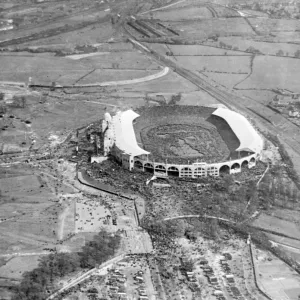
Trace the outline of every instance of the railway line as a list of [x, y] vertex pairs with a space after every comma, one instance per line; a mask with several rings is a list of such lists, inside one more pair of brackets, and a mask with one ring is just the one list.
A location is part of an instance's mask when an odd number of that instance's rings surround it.
[[[234, 110], [238, 111], [242, 114], [246, 115], [256, 121], [257, 125], [262, 132], [267, 132], [279, 137], [292, 149], [300, 156], [300, 143], [294, 138], [296, 133], [300, 134], [300, 129], [293, 123], [281, 116], [276, 115], [276, 117], [282, 119], [276, 127], [273, 123], [270, 116], [275, 115], [275, 113], [265, 106], [249, 98], [243, 98], [232, 94], [224, 90], [222, 90], [201, 78], [195, 73], [180, 66], [168, 58], [150, 48], [146, 47], [140, 42], [136, 42], [135, 38], [130, 33], [126, 33], [129, 35], [129, 39], [135, 46], [141, 45], [140, 49], [148, 55], [155, 59], [157, 61], [167, 66], [180, 75], [216, 99], [221, 103]], [[269, 114], [265, 119], [250, 109], [255, 106], [257, 112], [261, 110], [262, 114], [267, 113]], [[145, 52], [145, 48], [149, 49]], [[131, 41], [135, 40], [135, 43]]]

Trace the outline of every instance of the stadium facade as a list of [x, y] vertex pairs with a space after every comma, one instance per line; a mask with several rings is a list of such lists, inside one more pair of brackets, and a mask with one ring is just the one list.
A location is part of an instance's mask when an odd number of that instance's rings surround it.
[[128, 110], [123, 112], [119, 112], [113, 117], [108, 113], [106, 113], [102, 124], [102, 130], [104, 138], [104, 155], [112, 154], [119, 163], [125, 168], [131, 171], [136, 170], [154, 173], [154, 175], [167, 176], [190, 177], [195, 178], [209, 176], [219, 176], [220, 172], [231, 174], [241, 172], [243, 167], [250, 168], [254, 167], [263, 149], [263, 140], [247, 119], [238, 113], [226, 108], [220, 107], [215, 110], [212, 114], [225, 120], [238, 139], [240, 143], [239, 147], [234, 151], [246, 151], [250, 154], [245, 157], [226, 161], [213, 163], [197, 162], [190, 164], [175, 164], [164, 162], [154, 162], [149, 159], [150, 152], [143, 149], [138, 145], [133, 126], [133, 122], [139, 115], [132, 110]]

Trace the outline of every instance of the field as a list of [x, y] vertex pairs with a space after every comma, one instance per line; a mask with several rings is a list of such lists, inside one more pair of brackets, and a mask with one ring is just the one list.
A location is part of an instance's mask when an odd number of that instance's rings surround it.
[[300, 37], [298, 32], [297, 34], [297, 32], [299, 28], [299, 22], [296, 21], [298, 20], [286, 19], [281, 19], [261, 18], [249, 18], [249, 20], [254, 27], [260, 32], [264, 33], [266, 35], [271, 33], [276, 35], [279, 33], [288, 33], [286, 34], [292, 33]]
[[3, 278], [20, 280], [22, 278], [22, 274], [27, 271], [29, 266], [33, 268], [37, 267], [38, 263], [39, 256], [29, 255], [31, 256], [16, 257], [9, 260], [4, 266], [0, 267], [0, 271], [2, 279]]
[[296, 59], [288, 58], [275, 57], [257, 56], [254, 60], [253, 71], [250, 77], [246, 80], [240, 84], [235, 87], [238, 89], [274, 89], [278, 88], [290, 90], [294, 92], [300, 92], [300, 89], [297, 78], [298, 78], [300, 64], [300, 60]]
[[261, 214], [253, 223], [254, 226], [257, 226], [266, 229], [270, 230], [287, 235], [293, 237], [297, 239], [300, 239], [300, 237], [299, 224], [296, 224], [292, 222], [275, 217], [264, 214]]
[[209, 46], [199, 45], [175, 45], [169, 44], [171, 45], [157, 44], [152, 43], [147, 45], [151, 46], [150, 47], [162, 54], [164, 54], [169, 51], [172, 51], [174, 56], [223, 56], [228, 55], [228, 56], [232, 55], [236, 56], [240, 55], [244, 56], [245, 55], [249, 55], [251, 54], [244, 53], [237, 51], [233, 51]]
[[219, 73], [215, 72], [211, 71], [213, 72], [203, 72], [206, 76], [213, 80], [224, 87], [229, 88], [227, 89], [232, 89], [238, 84], [245, 79], [248, 75], [247, 73], [243, 74], [227, 73]]
[[278, 56], [294, 56], [294, 55], [296, 51], [300, 50], [300, 45], [284, 43], [268, 42], [261, 41], [257, 40], [243, 39], [239, 37], [221, 37], [218, 42], [222, 42], [233, 47], [237, 47], [240, 51], [244, 51], [248, 49], [249, 47], [253, 47], [258, 50], [262, 53], [268, 55], [276, 55], [280, 50], [280, 55]]
[[196, 39], [203, 39], [217, 34], [221, 36], [236, 36], [255, 35], [253, 30], [246, 21], [242, 18], [229, 18], [227, 19], [208, 19], [202, 20], [198, 22], [191, 21], [187, 19], [181, 22], [177, 21], [166, 21], [161, 23], [166, 24], [171, 26], [171, 27], [180, 32], [187, 38], [191, 40]]
[[238, 73], [247, 74], [250, 70], [250, 57], [248, 56], [189, 56], [176, 56], [171, 59], [182, 66], [191, 70], [198, 71], [205, 71], [225, 73]]
[[174, 8], [174, 5], [173, 7], [160, 11], [153, 12], [152, 11], [151, 16], [152, 14], [154, 19], [158, 19], [162, 21], [179, 21], [188, 19], [191, 20], [195, 20], [211, 18], [213, 17], [211, 11], [204, 6], [196, 7], [188, 7]]
[[[71, 85], [77, 83], [80, 79], [84, 77], [84, 84], [105, 81], [110, 81], [115, 78], [115, 80], [130, 78], [134, 78], [143, 77], [144, 74], [148, 74], [145, 69], [158, 69], [158, 65], [149, 61], [148, 57], [143, 56], [137, 52], [133, 51], [131, 52], [125, 52], [120, 55], [118, 52], [110, 53], [104, 53], [104, 56], [100, 51], [99, 56], [88, 57], [78, 60], [73, 60], [69, 58], [60, 57], [56, 57], [52, 54], [44, 54], [36, 55], [23, 53], [7, 55], [0, 55], [0, 62], [2, 66], [0, 81], [20, 81], [27, 82], [30, 76], [33, 84], [43, 84], [50, 85], [54, 81], [63, 85]], [[95, 72], [97, 78], [92, 77]], [[104, 69], [113, 69], [111, 70], [102, 70]]]
[[296, 300], [300, 292], [300, 281], [298, 277], [296, 272], [289, 267], [283, 262], [268, 253], [265, 253], [257, 249], [256, 249], [254, 257], [255, 257], [258, 274], [258, 283], [261, 288], [269, 295], [275, 300]]

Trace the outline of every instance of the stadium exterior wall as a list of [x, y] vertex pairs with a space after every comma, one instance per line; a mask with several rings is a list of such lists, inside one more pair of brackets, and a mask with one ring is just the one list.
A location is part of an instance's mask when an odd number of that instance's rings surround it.
[[141, 158], [137, 157], [134, 158], [134, 167], [133, 169], [152, 173], [159, 176], [168, 176], [187, 177], [194, 178], [210, 176], [218, 176], [222, 173], [226, 174], [232, 174], [241, 172], [243, 168], [251, 168], [255, 166], [257, 161], [259, 158], [259, 154], [253, 154], [239, 159], [223, 162], [210, 164], [202, 163], [197, 163], [186, 165], [168, 164], [157, 162], [153, 162], [149, 160], [142, 160]]

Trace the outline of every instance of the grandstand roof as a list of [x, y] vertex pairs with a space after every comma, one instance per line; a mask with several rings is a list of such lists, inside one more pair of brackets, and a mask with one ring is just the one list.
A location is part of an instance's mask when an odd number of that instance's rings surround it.
[[137, 156], [144, 154], [151, 154], [139, 147], [137, 143], [135, 133], [133, 127], [133, 120], [140, 116], [132, 110], [128, 110], [123, 112], [119, 112], [112, 118], [112, 122], [114, 130], [114, 138], [116, 146], [125, 153], [130, 155]]
[[223, 108], [219, 108], [213, 112], [213, 114], [222, 118], [227, 122], [239, 140], [241, 145], [235, 151], [249, 151], [257, 153], [261, 152], [263, 148], [263, 140], [250, 123], [245, 117], [231, 110]]

